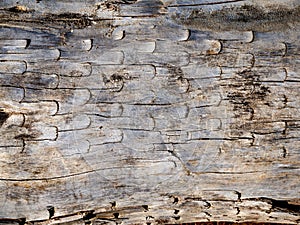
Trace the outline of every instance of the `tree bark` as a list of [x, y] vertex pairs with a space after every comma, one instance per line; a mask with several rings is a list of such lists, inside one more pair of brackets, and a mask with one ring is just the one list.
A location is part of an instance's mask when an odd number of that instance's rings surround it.
[[0, 205], [0, 223], [22, 224], [175, 224], [212, 221], [281, 223], [296, 224], [300, 222], [300, 204], [299, 159], [300, 103], [299, 46], [300, 5], [298, 0], [273, 1], [269, 0], [108, 0], [102, 1], [90, 0], [80, 1], [58, 0], [17, 1], [5, 0], [0, 3]]

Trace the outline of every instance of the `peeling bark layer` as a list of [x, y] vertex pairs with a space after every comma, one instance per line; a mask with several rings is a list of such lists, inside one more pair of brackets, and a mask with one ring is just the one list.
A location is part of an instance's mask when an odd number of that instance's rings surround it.
[[0, 223], [16, 224], [178, 224], [197, 222], [249, 222], [296, 224], [300, 222], [299, 139], [300, 120], [299, 29], [299, 2], [290, 0], [274, 1], [242, 0], [221, 1], [213, 0], [125, 0], [47, 1], [3, 0], [0, 5]]

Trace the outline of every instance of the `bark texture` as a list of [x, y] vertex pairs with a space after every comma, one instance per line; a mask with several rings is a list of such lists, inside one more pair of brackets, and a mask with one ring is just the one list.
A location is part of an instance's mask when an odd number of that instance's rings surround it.
[[299, 54], [300, 42], [300, 5], [298, 0], [119, 0], [71, 0], [48, 0], [26, 1], [1, 0], [0, 8], [0, 223], [13, 224], [171, 224], [216, 221], [247, 222], [251, 221], [296, 224], [300, 222], [300, 93]]

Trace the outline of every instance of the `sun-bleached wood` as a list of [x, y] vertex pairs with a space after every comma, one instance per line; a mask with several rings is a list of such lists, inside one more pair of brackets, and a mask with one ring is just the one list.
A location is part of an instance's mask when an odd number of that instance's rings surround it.
[[300, 85], [299, 48], [300, 6], [297, 0], [137, 0], [116, 1], [112, 0], [60, 1], [49, 0], [25, 1], [2, 0], [0, 4], [0, 211], [0, 224], [173, 224], [214, 221], [280, 223], [295, 224], [300, 223], [300, 138]]

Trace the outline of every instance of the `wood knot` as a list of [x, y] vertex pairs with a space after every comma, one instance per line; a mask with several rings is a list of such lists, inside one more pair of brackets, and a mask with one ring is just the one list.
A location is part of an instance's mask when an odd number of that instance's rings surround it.
[[124, 77], [122, 75], [118, 74], [114, 74], [112, 75], [111, 75], [109, 79], [105, 76], [104, 75], [103, 81], [108, 89], [109, 89], [114, 92], [118, 92], [121, 91], [124, 85]]

